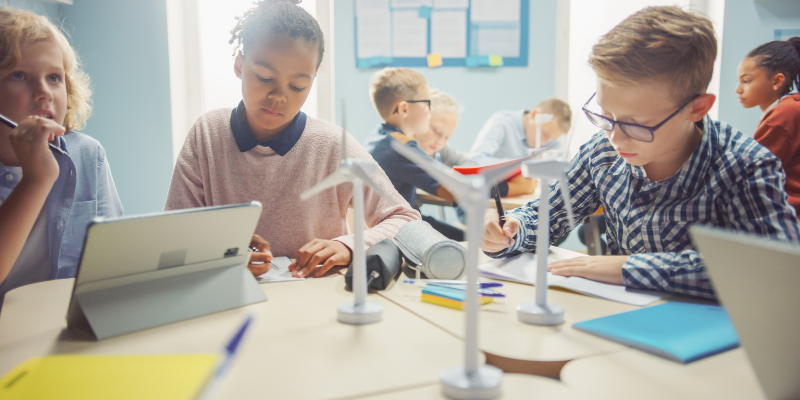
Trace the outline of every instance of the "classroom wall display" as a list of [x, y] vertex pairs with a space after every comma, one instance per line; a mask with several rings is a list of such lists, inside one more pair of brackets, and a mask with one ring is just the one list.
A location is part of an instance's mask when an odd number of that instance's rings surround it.
[[800, 36], [800, 29], [775, 29], [775, 33], [774, 40], [779, 41], [783, 41], [787, 40], [792, 37]]
[[527, 66], [528, 60], [529, 0], [354, 0], [356, 68], [403, 67], [478, 67]]

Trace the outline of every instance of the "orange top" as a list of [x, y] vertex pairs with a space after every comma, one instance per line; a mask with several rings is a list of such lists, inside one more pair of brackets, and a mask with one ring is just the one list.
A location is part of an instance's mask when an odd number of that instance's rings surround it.
[[800, 94], [793, 94], [783, 98], [776, 107], [766, 113], [755, 133], [754, 139], [767, 148], [780, 159], [787, 176], [785, 187], [791, 205], [800, 213]]

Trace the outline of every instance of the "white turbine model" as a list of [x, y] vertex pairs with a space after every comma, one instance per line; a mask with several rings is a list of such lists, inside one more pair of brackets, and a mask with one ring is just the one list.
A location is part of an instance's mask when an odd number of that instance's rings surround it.
[[379, 304], [366, 301], [367, 287], [367, 277], [365, 251], [365, 245], [363, 236], [364, 218], [364, 200], [363, 183], [381, 196], [385, 196], [385, 192], [378, 187], [371, 179], [377, 170], [377, 165], [374, 160], [347, 158], [347, 134], [345, 129], [344, 110], [343, 106], [341, 155], [342, 161], [337, 171], [312, 188], [307, 190], [300, 195], [303, 201], [324, 190], [350, 181], [353, 186], [354, 228], [354, 239], [352, 292], [354, 293], [354, 302], [342, 303], [338, 308], [338, 321], [346, 324], [359, 325], [374, 323], [382, 320], [383, 307]]
[[535, 150], [541, 150], [541, 124], [547, 123], [551, 121], [553, 117], [553, 114], [549, 114], [537, 113], [534, 117], [534, 121], [536, 126], [535, 145]]
[[467, 215], [468, 228], [467, 233], [468, 241], [466, 304], [465, 365], [449, 368], [440, 375], [443, 393], [448, 397], [458, 399], [491, 399], [501, 396], [502, 371], [494, 366], [486, 365], [479, 366], [478, 339], [478, 302], [477, 279], [478, 275], [477, 264], [478, 252], [484, 231], [483, 218], [489, 196], [490, 189], [494, 183], [508, 177], [518, 165], [528, 158], [519, 159], [515, 162], [491, 168], [478, 175], [461, 175], [410, 148], [397, 142], [392, 142], [392, 148], [416, 164], [440, 182], [456, 199]]
[[549, 198], [550, 186], [548, 182], [553, 179], [558, 179], [558, 184], [565, 206], [570, 226], [574, 229], [574, 220], [566, 175], [566, 173], [572, 164], [560, 158], [550, 159], [539, 158], [526, 161], [522, 166], [522, 174], [527, 178], [540, 177], [540, 197], [538, 205], [538, 230], [536, 250], [537, 258], [536, 295], [536, 301], [522, 304], [517, 307], [518, 319], [522, 322], [535, 325], [557, 325], [564, 322], [564, 312], [562, 307], [553, 304], [547, 305], [547, 274], [548, 270], [547, 261], [549, 253], [550, 209]]

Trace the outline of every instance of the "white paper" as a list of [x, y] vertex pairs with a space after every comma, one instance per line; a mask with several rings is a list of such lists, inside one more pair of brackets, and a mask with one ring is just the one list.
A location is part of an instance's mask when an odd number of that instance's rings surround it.
[[374, 10], [360, 13], [357, 17], [357, 57], [362, 59], [379, 56], [391, 56], [391, 34], [390, 13], [388, 8], [381, 10]]
[[392, 0], [392, 5], [394, 9], [401, 8], [417, 8], [417, 9], [421, 6], [428, 6], [428, 7], [432, 6], [432, 0]]
[[297, 278], [292, 276], [288, 268], [292, 261], [287, 257], [275, 257], [272, 261], [272, 263], [279, 268], [272, 267], [268, 272], [257, 277], [257, 281], [260, 283], [266, 283], [277, 282], [292, 281], [305, 280], [305, 278]]
[[467, 29], [466, 10], [439, 11], [435, 10], [431, 14], [431, 53], [438, 53], [444, 58], [462, 58], [466, 57], [466, 43]]
[[360, 14], [364, 12], [377, 11], [388, 11], [389, 7], [389, 0], [356, 0], [356, 11], [357, 15], [362, 15]]
[[406, 11], [395, 10], [392, 14], [393, 18], [392, 30], [393, 28], [392, 37], [393, 41], [392, 48], [392, 57], [427, 57], [427, 19], [418, 16], [418, 10], [416, 10]]
[[473, 22], [520, 22], [520, 0], [472, 0], [471, 5], [471, 18]]
[[519, 24], [509, 28], [501, 27], [479, 27], [473, 30], [473, 39], [477, 44], [472, 48], [477, 50], [477, 55], [497, 55], [514, 58], [519, 57], [520, 49], [520, 31]]
[[433, 7], [436, 8], [462, 8], [466, 9], [469, 5], [469, 0], [434, 0]]
[[[552, 274], [548, 272], [548, 286], [560, 287], [591, 296], [638, 306], [645, 306], [653, 303], [670, 295], [664, 292], [636, 290], [628, 290], [624, 286], [598, 282], [579, 277], [565, 277]], [[518, 256], [507, 259], [494, 261], [478, 266], [481, 275], [486, 277], [534, 285], [536, 284], [537, 258], [535, 254], [524, 253]], [[548, 257], [548, 263], [556, 261]]]

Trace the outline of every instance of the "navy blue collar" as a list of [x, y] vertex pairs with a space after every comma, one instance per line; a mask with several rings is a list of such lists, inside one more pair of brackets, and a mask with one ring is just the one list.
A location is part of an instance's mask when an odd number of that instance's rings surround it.
[[301, 111], [297, 114], [288, 127], [275, 138], [266, 142], [259, 142], [253, 134], [246, 117], [244, 104], [242, 100], [237, 107], [232, 110], [230, 123], [232, 131], [238, 147], [241, 152], [246, 152], [252, 149], [256, 146], [271, 147], [278, 155], [283, 156], [287, 154], [299, 140], [305, 128], [307, 118], [305, 113]]
[[395, 132], [403, 133], [405, 135], [402, 131], [402, 130], [395, 126], [385, 122], [384, 121], [381, 125], [385, 135]]

